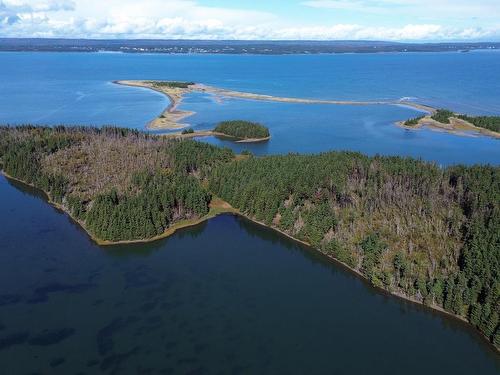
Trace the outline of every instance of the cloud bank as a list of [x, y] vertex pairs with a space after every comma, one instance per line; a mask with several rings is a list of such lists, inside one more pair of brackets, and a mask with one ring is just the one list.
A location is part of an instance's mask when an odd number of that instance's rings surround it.
[[[376, 26], [345, 22], [334, 22], [338, 17], [332, 16], [333, 22], [316, 26], [294, 22], [292, 27], [284, 17], [264, 11], [203, 6], [192, 0], [106, 0], [0, 0], [0, 37], [55, 37], [78, 38], [151, 38], [174, 39], [221, 39], [328, 40], [349, 39], [409, 41], [464, 40], [500, 39], [500, 24], [488, 23], [488, 27], [459, 27], [433, 22], [417, 22], [396, 26]], [[388, 5], [392, 10], [405, 12], [429, 9], [426, 5], [433, 4], [433, 12], [448, 11], [454, 14], [467, 14], [471, 17], [489, 17], [493, 14], [500, 14], [500, 2], [485, 0], [481, 4], [463, 0], [444, 0], [383, 0], [379, 1], [363, 0], [319, 0], [315, 1], [302, 1], [301, 6], [305, 9], [325, 9], [334, 13], [339, 10], [363, 13], [382, 13], [390, 11], [379, 4]]]

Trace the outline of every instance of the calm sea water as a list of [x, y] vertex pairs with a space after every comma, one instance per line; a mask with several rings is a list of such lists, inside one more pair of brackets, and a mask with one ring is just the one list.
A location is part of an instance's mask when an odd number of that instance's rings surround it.
[[[221, 373], [416, 374], [438, 371], [442, 374], [497, 374], [500, 370], [499, 356], [468, 325], [376, 291], [355, 276], [300, 245], [242, 219], [225, 215], [152, 244], [99, 248], [69, 218], [48, 205], [38, 193], [0, 178], [0, 363], [4, 374], [115, 374]], [[500, 114], [500, 53], [475, 52], [463, 54], [410, 54], [291, 56], [154, 55], [35, 53], [0, 53], [0, 123], [73, 124], [112, 124], [141, 129], [168, 104], [164, 96], [147, 90], [113, 85], [112, 79], [154, 79], [191, 80], [232, 89], [284, 96], [361, 100], [411, 97], [420, 102], [478, 114]], [[342, 148], [372, 154], [410, 155], [443, 164], [466, 163], [500, 163], [499, 141], [485, 137], [459, 136], [428, 130], [408, 131], [393, 126], [394, 121], [419, 114], [412, 109], [389, 106], [359, 107], [270, 103], [234, 99], [219, 101], [208, 95], [194, 94], [185, 99], [183, 108], [198, 112], [187, 120], [197, 129], [209, 129], [220, 120], [239, 118], [267, 123], [273, 137], [268, 143], [240, 145], [207, 137], [206, 142], [230, 146], [236, 150], [249, 149], [259, 155], [292, 152], [316, 152]]]
[[94, 245], [70, 219], [50, 206], [38, 194], [0, 177], [0, 220], [2, 245], [0, 252], [0, 360], [3, 374], [237, 374], [414, 374], [431, 373], [439, 369], [439, 374], [499, 374], [500, 358], [479, 338], [477, 333], [462, 323], [376, 291], [338, 265], [332, 264], [309, 249], [250, 222], [228, 215], [221, 216], [199, 226], [179, 232], [171, 238], [146, 245], [101, 248]]
[[[327, 99], [384, 100], [408, 97], [420, 102], [475, 114], [500, 114], [500, 53], [479, 51], [468, 53], [391, 54], [373, 54], [262, 56], [120, 54], [50, 53], [0, 53], [0, 123], [72, 124], [117, 125], [141, 129], [167, 106], [167, 99], [161, 95], [147, 90], [113, 85], [111, 81], [122, 79], [152, 79], [189, 80], [237, 90], [283, 96]], [[500, 141], [484, 137], [458, 136], [429, 130], [409, 131], [394, 127], [394, 121], [419, 115], [416, 110], [386, 106], [369, 106], [361, 107], [267, 103], [244, 100], [227, 100], [222, 103], [206, 96], [194, 94], [183, 105], [184, 109], [197, 111], [196, 115], [186, 120], [196, 129], [211, 128], [218, 121], [237, 118], [260, 121], [269, 126], [273, 138], [268, 144], [238, 146], [231, 142], [208, 139], [211, 143], [227, 145], [238, 151], [247, 148], [257, 154], [296, 152], [318, 152], [343, 149], [356, 150], [369, 154], [408, 155], [434, 161], [440, 164], [469, 163], [500, 163]]]
[[467, 164], [481, 163], [500, 164], [500, 140], [468, 133], [456, 135], [429, 129], [408, 130], [395, 126], [395, 122], [420, 115], [416, 110], [395, 106], [342, 106], [278, 103], [231, 99], [222, 101], [214, 101], [212, 97], [200, 94], [191, 94], [180, 108], [197, 111], [195, 115], [186, 119], [194, 130], [214, 129], [218, 121], [239, 118], [260, 122], [268, 126], [271, 134], [271, 141], [256, 143], [236, 143], [229, 140], [212, 137], [198, 139], [219, 146], [229, 147], [238, 153], [244, 150], [251, 150], [255, 155], [284, 154], [291, 152], [314, 153], [336, 150], [352, 150], [371, 155], [376, 154], [410, 156], [447, 165], [460, 163]]

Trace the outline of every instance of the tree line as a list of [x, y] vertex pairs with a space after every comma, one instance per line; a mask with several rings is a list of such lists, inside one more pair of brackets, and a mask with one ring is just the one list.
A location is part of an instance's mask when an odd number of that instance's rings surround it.
[[471, 116], [463, 114], [455, 114], [454, 112], [444, 109], [438, 109], [431, 118], [441, 123], [448, 124], [450, 123], [450, 117], [455, 117], [462, 120], [466, 121], [474, 125], [474, 126], [490, 130], [496, 132], [500, 132], [500, 116]]
[[210, 190], [250, 217], [281, 230], [294, 237], [306, 241], [319, 250], [343, 262], [362, 273], [374, 285], [412, 298], [429, 305], [437, 306], [467, 319], [497, 346], [500, 346], [499, 312], [500, 302], [500, 168], [489, 166], [457, 166], [443, 169], [431, 164], [409, 158], [391, 157], [370, 157], [350, 152], [334, 152], [310, 156], [292, 154], [249, 159], [218, 166], [210, 175], [209, 184]]
[[200, 142], [167, 140], [127, 129], [107, 128], [102, 129], [61, 127], [48, 128], [46, 127], [0, 127], [0, 158], [4, 172], [47, 192], [51, 200], [63, 206], [97, 238], [112, 241], [146, 239], [160, 235], [171, 225], [182, 220], [200, 218], [208, 213], [211, 196], [202, 186], [198, 177], [202, 176], [218, 163], [227, 162], [235, 156], [229, 149], [222, 149]]

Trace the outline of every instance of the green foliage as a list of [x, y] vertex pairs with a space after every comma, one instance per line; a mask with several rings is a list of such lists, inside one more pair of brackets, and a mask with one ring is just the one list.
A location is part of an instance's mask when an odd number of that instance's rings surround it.
[[69, 209], [72, 216], [79, 220], [85, 220], [86, 210], [86, 205], [84, 201], [80, 198], [76, 196], [72, 195], [67, 195], [66, 198], [67, 205]]
[[135, 195], [119, 196], [115, 190], [99, 195], [95, 200], [86, 216], [86, 223], [89, 229], [99, 238], [112, 241], [150, 238], [162, 234], [171, 223], [181, 219], [205, 216], [208, 212], [208, 205], [210, 201], [210, 196], [201, 186], [195, 178], [183, 175], [165, 175], [158, 172], [146, 179], [140, 177], [136, 180], [140, 183], [142, 188], [141, 192]]
[[387, 246], [382, 242], [377, 233], [371, 233], [359, 244], [363, 252], [362, 268], [361, 269], [364, 274], [373, 282], [377, 276], [375, 273], [376, 268], [380, 265], [381, 257], [383, 253]]
[[[178, 221], [200, 217], [208, 213], [210, 196], [199, 180], [207, 177], [209, 190], [249, 216], [276, 227], [334, 257], [360, 272], [375, 285], [445, 309], [467, 319], [497, 346], [499, 339], [500, 285], [500, 168], [489, 166], [456, 166], [444, 168], [409, 158], [391, 157], [369, 157], [353, 152], [333, 152], [316, 155], [296, 155], [242, 158], [236, 161], [232, 151], [193, 141], [168, 141], [138, 132], [117, 128], [40, 128], [26, 127], [0, 128], [0, 159], [5, 172], [44, 190], [99, 238], [113, 241], [152, 238]], [[76, 159], [85, 154], [84, 145], [97, 138], [95, 152], [115, 145], [114, 164], [95, 167], [100, 177], [111, 178], [106, 172], [127, 166], [134, 154], [141, 155], [137, 162], [141, 167], [133, 169], [115, 189], [103, 188], [85, 197], [80, 194], [88, 191], [74, 168], [60, 169], [62, 162], [51, 169], [47, 160], [58, 155]], [[142, 167], [148, 159], [158, 161]]]
[[[10, 175], [31, 184], [47, 192], [53, 201], [64, 206], [77, 219], [81, 221], [98, 238], [111, 241], [144, 239], [153, 237], [163, 233], [168, 226], [180, 220], [196, 218], [206, 215], [209, 209], [210, 194], [203, 189], [198, 179], [187, 174], [197, 172], [202, 168], [209, 168], [219, 162], [230, 160], [234, 156], [231, 151], [200, 143], [188, 142], [157, 143], [157, 139], [135, 131], [111, 127], [99, 129], [89, 128], [73, 128], [57, 127], [53, 128], [17, 127], [15, 128], [0, 128], [0, 157], [5, 171]], [[128, 184], [122, 187], [123, 192], [119, 194], [117, 190], [99, 191], [86, 200], [73, 193], [72, 189], [79, 188], [78, 184], [85, 184], [72, 176], [63, 176], [46, 168], [46, 159], [64, 150], [69, 150], [74, 146], [76, 150], [74, 154], [78, 158], [82, 154], [81, 143], [87, 144], [96, 137], [102, 137], [112, 143], [99, 141], [95, 145], [102, 148], [126, 138], [124, 145], [130, 149], [118, 148], [115, 162], [122, 166], [130, 157], [130, 151], [142, 149], [149, 143], [156, 142], [168, 156], [173, 174], [160, 169], [153, 171], [146, 169], [140, 170], [132, 175]], [[105, 170], [110, 167], [99, 162], [99, 167]], [[71, 187], [67, 178], [77, 182]], [[75, 173], [74, 169], [69, 169], [70, 175]], [[153, 147], [151, 153], [159, 151]]]
[[419, 121], [425, 117], [426, 116], [421, 116], [413, 118], [412, 118], [405, 121], [404, 124], [406, 126], [416, 126], [419, 122]]
[[474, 117], [466, 115], [460, 115], [456, 117], [469, 122], [478, 127], [487, 129], [496, 132], [500, 132], [500, 116], [478, 116]]
[[215, 132], [222, 133], [229, 136], [241, 139], [266, 138], [269, 137], [269, 129], [264, 126], [260, 124], [252, 122], [240, 120], [234, 120], [232, 121], [224, 121], [219, 123], [214, 130]]
[[196, 83], [192, 82], [172, 81], [149, 81], [149, 83], [156, 87], [180, 88], [186, 89], [190, 86], [195, 84]]
[[497, 337], [500, 288], [500, 168], [488, 166], [456, 166], [444, 169], [414, 159], [394, 157], [368, 157], [352, 152], [332, 152], [318, 155], [289, 155], [247, 159], [219, 165], [210, 172], [209, 183], [210, 190], [249, 216], [276, 226], [290, 235], [308, 242], [322, 251], [348, 264], [362, 273], [375, 285], [415, 298], [427, 304], [440, 306], [453, 313], [466, 317], [493, 341]]
[[454, 116], [455, 114], [452, 112], [448, 110], [444, 109], [438, 109], [436, 112], [431, 118], [434, 119], [434, 120], [444, 124], [448, 124], [450, 123], [449, 118]]
[[188, 128], [183, 130], [182, 130], [181, 134], [185, 135], [186, 134], [192, 134], [194, 133], [194, 129], [190, 128]]
[[350, 251], [346, 248], [337, 240], [334, 239], [324, 245], [322, 249], [326, 254], [331, 256], [348, 265], [349, 267], [354, 268], [356, 264], [355, 263], [355, 259]]
[[191, 173], [199, 170], [206, 171], [218, 164], [230, 161], [234, 158], [234, 153], [228, 148], [220, 148], [204, 143], [198, 142], [191, 140], [183, 140], [181, 141], [173, 141], [166, 151], [170, 158], [172, 159], [175, 170], [184, 173]]

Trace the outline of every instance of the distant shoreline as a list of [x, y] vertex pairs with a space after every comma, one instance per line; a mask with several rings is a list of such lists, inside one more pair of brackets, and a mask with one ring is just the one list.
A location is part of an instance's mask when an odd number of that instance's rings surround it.
[[500, 50], [500, 43], [492, 41], [478, 42], [464, 42], [412, 43], [370, 40], [275, 40], [226, 40], [138, 39], [89, 39], [67, 38], [0, 38], [0, 51], [11, 52], [78, 52], [83, 53], [116, 52], [136, 54], [146, 53], [169, 54], [201, 54], [238, 55], [307, 55], [330, 54], [366, 54], [389, 53], [416, 53], [445, 52], [460, 53], [478, 50], [495, 51]]

